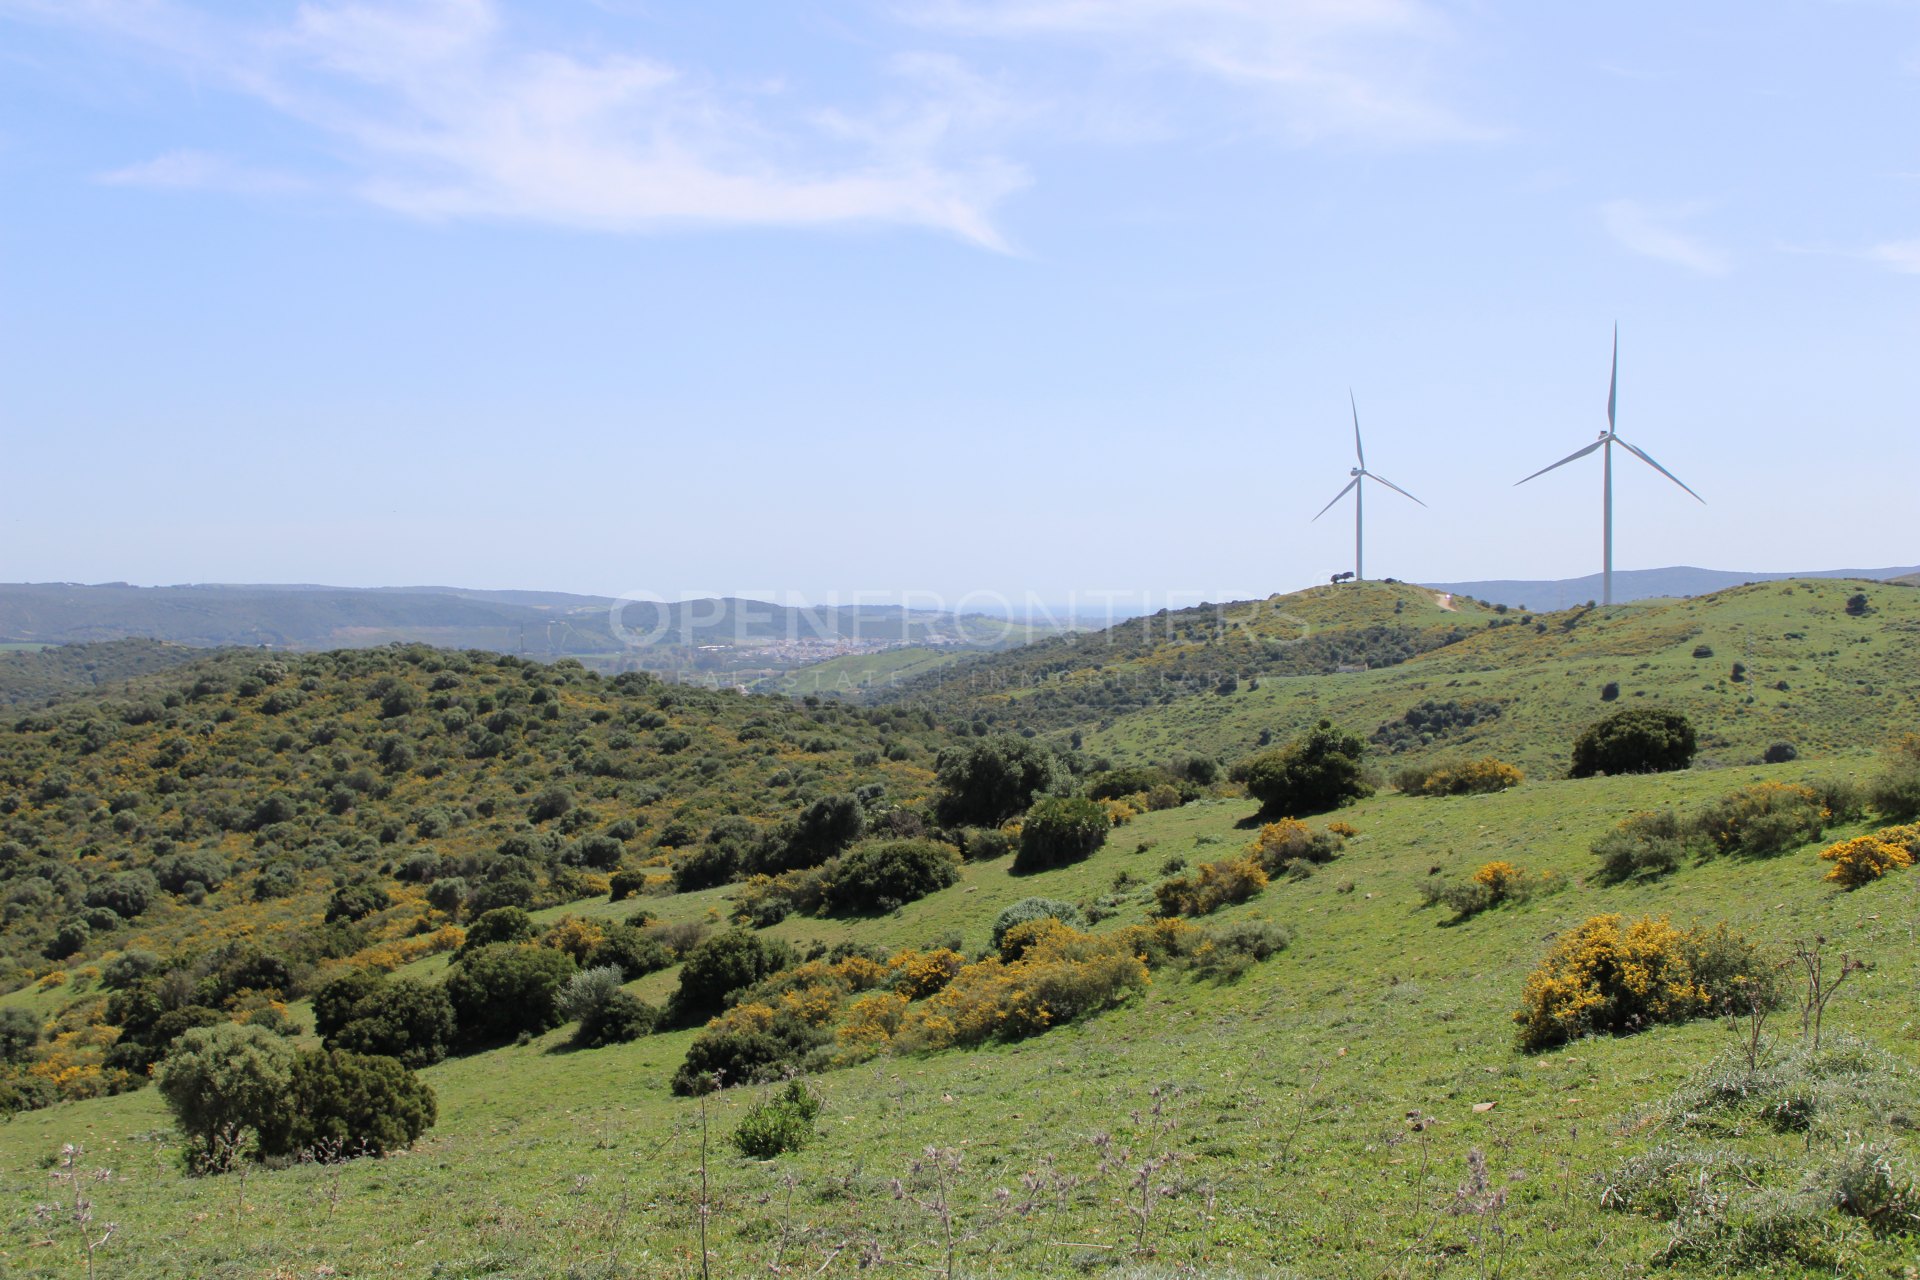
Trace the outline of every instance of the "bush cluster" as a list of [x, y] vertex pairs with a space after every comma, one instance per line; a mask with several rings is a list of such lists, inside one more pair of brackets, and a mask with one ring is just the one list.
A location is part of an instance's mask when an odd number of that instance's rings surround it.
[[1736, 789], [1686, 815], [1669, 809], [1633, 813], [1593, 842], [1592, 851], [1600, 859], [1603, 878], [1616, 882], [1635, 877], [1654, 877], [1674, 870], [1688, 853], [1703, 859], [1723, 855], [1767, 857], [1817, 841], [1830, 823], [1857, 819], [1863, 808], [1857, 789], [1842, 781], [1831, 781], [1811, 785], [1762, 782]]
[[1462, 921], [1505, 903], [1526, 901], [1536, 893], [1558, 887], [1557, 879], [1551, 875], [1535, 876], [1509, 861], [1497, 860], [1482, 865], [1464, 882], [1425, 890], [1430, 901], [1441, 901], [1454, 911], [1456, 921]]
[[1850, 890], [1880, 879], [1891, 871], [1911, 867], [1920, 851], [1920, 823], [1891, 828], [1838, 843], [1820, 852], [1820, 859], [1834, 864], [1822, 879]]
[[1881, 768], [1868, 785], [1867, 796], [1874, 808], [1884, 815], [1901, 822], [1920, 818], [1920, 734], [1907, 734], [1889, 748]]
[[1330, 862], [1344, 849], [1346, 836], [1342, 833], [1354, 830], [1344, 823], [1332, 823], [1318, 833], [1298, 819], [1284, 818], [1263, 825], [1253, 841], [1246, 848], [1245, 855], [1270, 877], [1282, 874], [1303, 875], [1312, 866]]
[[1082, 797], [1048, 796], [1034, 803], [1022, 823], [1018, 848], [1012, 869], [1015, 874], [1031, 873], [1084, 860], [1103, 845], [1112, 826], [1111, 818], [1098, 802]]
[[756, 1104], [751, 1108], [731, 1136], [732, 1143], [747, 1157], [764, 1160], [801, 1149], [812, 1136], [814, 1122], [821, 1108], [821, 1100], [796, 1078], [776, 1097]]
[[1595, 916], [1562, 935], [1526, 982], [1521, 1009], [1514, 1014], [1521, 1049], [1535, 1051], [1591, 1034], [1632, 1032], [1656, 1023], [1679, 1022], [1714, 1013], [1733, 998], [1763, 966], [1754, 946], [1726, 929], [1681, 931], [1665, 918], [1644, 918], [1626, 924], [1620, 914]]
[[1405, 794], [1431, 796], [1494, 793], [1520, 785], [1525, 775], [1519, 767], [1490, 756], [1465, 761], [1403, 768], [1395, 773], [1392, 784]]
[[1270, 878], [1259, 862], [1248, 856], [1200, 864], [1194, 876], [1177, 877], [1164, 882], [1155, 889], [1157, 913], [1164, 917], [1183, 916], [1192, 917], [1210, 914], [1224, 906], [1245, 902], [1262, 892]]
[[1362, 762], [1367, 743], [1356, 735], [1336, 729], [1330, 721], [1321, 720], [1312, 731], [1281, 748], [1250, 758], [1236, 770], [1251, 796], [1260, 802], [1262, 815], [1273, 817], [1296, 816], [1329, 811], [1373, 794], [1373, 788], [1363, 775]]

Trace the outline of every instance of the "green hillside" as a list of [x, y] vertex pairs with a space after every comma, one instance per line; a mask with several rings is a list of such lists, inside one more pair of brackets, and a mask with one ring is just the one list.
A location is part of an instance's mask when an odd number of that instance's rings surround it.
[[[1702, 598], [1532, 616], [1386, 582], [1171, 614], [920, 673], [869, 706], [680, 689], [646, 676], [410, 647], [293, 656], [233, 651], [14, 714], [0, 729], [0, 948], [10, 989], [0, 997], [0, 1166], [11, 1204], [0, 1260], [22, 1277], [83, 1272], [82, 1233], [63, 1197], [90, 1199], [98, 1274], [280, 1276], [1086, 1275], [1906, 1274], [1920, 1223], [1912, 1134], [1920, 881], [1886, 842], [1887, 878], [1844, 891], [1817, 854], [1905, 816], [1865, 802], [1889, 744], [1920, 727], [1920, 593], [1892, 586], [1793, 581]], [[439, 1115], [411, 1149], [384, 1159], [239, 1161], [221, 1175], [188, 1174], [175, 1121], [145, 1073], [187, 1025], [247, 1024], [247, 1035], [313, 1050], [332, 981], [392, 972], [441, 997], [490, 963], [601, 967], [645, 1019], [628, 1042], [583, 1048], [570, 1021], [511, 1032], [533, 997], [470, 1006], [421, 1071]], [[1248, 863], [1293, 838], [1215, 771], [1324, 717], [1369, 734], [1374, 770], [1490, 752], [1525, 765], [1530, 780], [1497, 794], [1423, 799], [1386, 790], [1297, 831], [1314, 853]], [[1613, 1034], [1523, 1052], [1514, 1017], [1544, 956], [1606, 915], [1670, 918], [1699, 956]], [[1683, 772], [1566, 780], [1572, 737], [1609, 709], [1683, 709], [1698, 728], [1702, 754]], [[1696, 815], [1733, 794], [1772, 817], [1775, 850], [1694, 834], [1671, 870], [1613, 881], [1591, 848], [1632, 813]], [[998, 833], [955, 807], [971, 753], [1033, 765], [1032, 785], [1120, 799], [1045, 798]], [[748, 1159], [730, 1136], [777, 1088], [746, 1078], [797, 1069], [823, 1105], [799, 1151]], [[1824, 1057], [1800, 1026], [1797, 946], [1846, 982], [1826, 1010]], [[1777, 973], [1785, 994], [1749, 1060], [1732, 1058], [1742, 1034], [1736, 995]], [[1000, 912], [1030, 896], [1063, 901], [1078, 923], [995, 937]], [[722, 1054], [738, 1085], [701, 1100], [674, 1093], [701, 1054]], [[1159, 918], [1194, 884], [1238, 884], [1222, 910], [1189, 921]], [[687, 1005], [699, 966], [752, 953], [758, 960]], [[1200, 759], [1198, 765], [1118, 783], [1100, 764]], [[61, 1144], [78, 1143], [107, 1180], [60, 1181]], [[1653, 951], [1596, 972], [1656, 974], [1683, 951]], [[1042, 841], [1090, 811], [1096, 850]], [[1773, 741], [1796, 744], [1792, 761], [1750, 764]]]
[[903, 681], [952, 664], [966, 656], [964, 650], [916, 645], [834, 658], [790, 670], [761, 683], [758, 691], [794, 697], [811, 694], [840, 697], [869, 696]]
[[[1911, 876], [1847, 894], [1824, 884], [1810, 850], [1760, 862], [1720, 859], [1648, 884], [1599, 885], [1585, 846], [1630, 808], [1702, 801], [1740, 784], [1827, 776], [1830, 768], [1792, 766], [1530, 785], [1503, 794], [1454, 800], [1374, 799], [1341, 815], [1360, 831], [1339, 859], [1215, 919], [1274, 919], [1294, 930], [1292, 947], [1230, 982], [1170, 974], [1121, 1009], [1038, 1037], [979, 1051], [888, 1057], [813, 1080], [826, 1105], [809, 1147], [768, 1163], [740, 1158], [723, 1140], [764, 1090], [732, 1089], [709, 1104], [712, 1274], [854, 1274], [862, 1262], [944, 1275], [948, 1222], [957, 1274], [1459, 1275], [1644, 1274], [1674, 1235], [1653, 1213], [1608, 1211], [1600, 1198], [1629, 1162], [1674, 1141], [1723, 1149], [1755, 1186], [1726, 1192], [1750, 1198], [1865, 1136], [1795, 1133], [1684, 1134], [1653, 1121], [1649, 1109], [1735, 1042], [1711, 1019], [1527, 1056], [1514, 1050], [1511, 1018], [1526, 974], [1554, 935], [1594, 912], [1669, 913], [1680, 923], [1723, 920], [1774, 947], [1822, 933], [1830, 949], [1872, 959], [1829, 1008], [1828, 1036], [1867, 1036], [1910, 1071], [1916, 996]], [[559, 1033], [424, 1071], [440, 1098], [441, 1121], [407, 1157], [206, 1178], [185, 1178], [167, 1156], [166, 1114], [153, 1090], [25, 1114], [0, 1130], [17, 1229], [8, 1265], [23, 1277], [73, 1274], [74, 1232], [26, 1226], [45, 1185], [44, 1158], [72, 1140], [115, 1178], [90, 1190], [98, 1216], [120, 1223], [101, 1274], [202, 1275], [698, 1276], [702, 1107], [665, 1086], [691, 1033], [660, 1033], [627, 1046], [568, 1052]], [[1246, 841], [1244, 802], [1222, 801], [1138, 817], [1087, 863], [1030, 877], [1011, 878], [1004, 863], [969, 866], [962, 884], [878, 920], [780, 925], [789, 936], [915, 946], [955, 932], [974, 949], [1000, 906], [1031, 893], [1084, 901], [1122, 889], [1116, 925], [1145, 916], [1144, 892], [1170, 860], [1218, 857]], [[1503, 856], [1567, 886], [1450, 927], [1446, 908], [1422, 906], [1423, 887]], [[1775, 1274], [1899, 1275], [1912, 1245], [1830, 1212], [1832, 1264], [1776, 1263]], [[663, 900], [669, 919], [701, 920], [723, 890]], [[1871, 1134], [1904, 1169], [1915, 1140], [1899, 1129]], [[657, 1000], [673, 977], [661, 973], [635, 988]], [[1775, 1025], [1783, 1050], [1799, 1036], [1791, 1014]], [[1726, 1274], [1723, 1254], [1695, 1262], [1699, 1273]]]
[[0, 705], [21, 705], [49, 701], [69, 692], [89, 692], [193, 661], [205, 655], [190, 648], [153, 640], [120, 640], [89, 644], [46, 646], [36, 644], [0, 645]]

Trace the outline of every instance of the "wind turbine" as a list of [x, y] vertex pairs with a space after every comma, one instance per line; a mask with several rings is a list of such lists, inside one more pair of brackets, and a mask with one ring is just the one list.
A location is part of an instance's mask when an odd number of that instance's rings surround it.
[[1607, 406], [1608, 428], [1595, 442], [1516, 483], [1516, 487], [1550, 471], [1598, 450], [1603, 450], [1603, 604], [1612, 604], [1612, 507], [1613, 473], [1610, 448], [1617, 444], [1659, 472], [1704, 505], [1704, 499], [1647, 453], [1617, 436], [1615, 429], [1617, 386], [1618, 340], [1616, 324], [1614, 335], [1612, 372]]
[[1357, 415], [1357, 404], [1350, 389], [1350, 403], [1353, 413], [1356, 454], [1358, 465], [1350, 470], [1351, 481], [1312, 519], [1316, 521], [1336, 504], [1350, 491], [1355, 494], [1355, 581], [1363, 580], [1363, 481], [1370, 479], [1414, 501], [1425, 508], [1426, 504], [1403, 489], [1366, 468]]

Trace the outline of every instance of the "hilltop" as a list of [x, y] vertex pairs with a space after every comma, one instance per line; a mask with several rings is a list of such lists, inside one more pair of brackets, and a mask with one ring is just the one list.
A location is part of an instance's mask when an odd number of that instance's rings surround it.
[[[1822, 570], [1794, 572], [1709, 570], [1686, 565], [1644, 570], [1616, 570], [1613, 577], [1615, 603], [1629, 603], [1641, 599], [1705, 595], [1741, 585], [1800, 578], [1837, 578], [1873, 582], [1920, 575], [1920, 567]], [[1552, 611], [1600, 600], [1602, 593], [1602, 574], [1559, 580], [1492, 580], [1430, 584], [1434, 589], [1472, 596], [1512, 607]]]

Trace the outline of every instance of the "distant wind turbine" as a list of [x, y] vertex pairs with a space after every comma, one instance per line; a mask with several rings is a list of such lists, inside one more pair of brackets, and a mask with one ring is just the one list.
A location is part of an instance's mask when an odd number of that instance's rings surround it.
[[1603, 450], [1603, 604], [1612, 604], [1612, 476], [1611, 447], [1617, 444], [1659, 472], [1704, 505], [1704, 499], [1643, 450], [1619, 438], [1615, 431], [1617, 389], [1618, 337], [1616, 324], [1614, 335], [1612, 372], [1607, 406], [1608, 428], [1595, 442], [1516, 483], [1516, 487], [1559, 467], [1599, 450]]
[[1316, 521], [1351, 491], [1355, 497], [1355, 580], [1364, 580], [1363, 561], [1363, 480], [1370, 479], [1414, 501], [1425, 508], [1426, 504], [1410, 493], [1366, 468], [1357, 415], [1357, 405], [1350, 390], [1350, 403], [1353, 413], [1357, 465], [1350, 470], [1351, 481], [1312, 519]]

